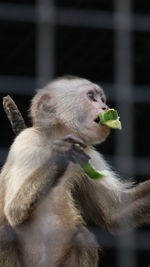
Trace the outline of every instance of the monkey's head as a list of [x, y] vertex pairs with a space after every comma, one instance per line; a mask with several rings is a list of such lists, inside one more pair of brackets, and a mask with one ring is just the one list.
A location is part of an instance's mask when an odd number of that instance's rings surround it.
[[79, 137], [89, 144], [99, 143], [105, 140], [108, 135], [110, 131], [107, 126], [102, 126], [99, 121], [98, 115], [108, 109], [108, 107], [106, 104], [106, 98], [104, 93], [102, 89], [97, 85], [93, 83], [88, 80], [81, 78], [69, 76], [65, 76], [55, 80], [50, 83], [44, 88], [39, 90], [35, 96], [32, 101], [31, 110], [31, 114], [34, 126], [50, 129], [50, 132], [59, 130], [59, 136], [63, 136], [63, 134], [71, 134], [75, 135]]

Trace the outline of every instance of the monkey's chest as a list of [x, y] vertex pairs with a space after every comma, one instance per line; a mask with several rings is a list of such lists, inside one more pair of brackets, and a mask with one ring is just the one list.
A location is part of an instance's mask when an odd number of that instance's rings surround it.
[[[63, 254], [64, 250], [75, 231], [77, 225], [81, 223], [79, 215], [74, 206], [73, 201], [69, 192], [61, 189], [57, 193], [57, 189], [51, 192], [37, 207], [33, 213], [31, 218], [27, 221], [20, 227], [17, 230], [20, 242], [25, 265], [26, 267], [34, 266], [38, 267], [45, 266], [43, 267], [51, 266], [51, 267], [55, 266], [56, 262]], [[51, 265], [48, 264], [51, 263]]]

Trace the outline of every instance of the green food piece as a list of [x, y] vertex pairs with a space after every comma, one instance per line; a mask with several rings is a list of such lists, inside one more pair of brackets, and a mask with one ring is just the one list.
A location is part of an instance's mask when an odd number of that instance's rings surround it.
[[122, 128], [121, 123], [119, 119], [115, 120], [110, 120], [105, 122], [104, 125], [108, 126], [108, 127], [113, 129], [117, 129], [121, 130]]
[[119, 117], [117, 111], [113, 109], [110, 109], [104, 112], [99, 115], [100, 121], [101, 124], [104, 125], [108, 126], [109, 127], [114, 129], [118, 129], [121, 130], [122, 128], [121, 123], [119, 119]]
[[108, 175], [107, 171], [101, 171], [101, 172], [97, 170], [88, 162], [82, 160], [76, 157], [75, 158], [76, 162], [81, 166], [84, 171], [90, 178], [94, 179], [98, 179]]
[[104, 112], [99, 115], [101, 123], [105, 122], [109, 120], [114, 120], [118, 119], [118, 115], [117, 111], [113, 109], [110, 109]]

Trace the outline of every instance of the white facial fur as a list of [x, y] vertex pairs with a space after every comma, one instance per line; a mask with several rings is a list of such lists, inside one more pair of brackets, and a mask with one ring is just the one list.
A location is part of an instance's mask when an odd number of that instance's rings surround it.
[[[102, 89], [97, 85], [85, 79], [79, 78], [69, 79], [61, 78], [63, 79], [58, 79], [49, 84], [43, 89], [39, 90], [38, 94], [35, 97], [32, 102], [31, 114], [35, 122], [44, 126], [49, 127], [52, 125], [57, 127], [57, 125], [61, 126], [65, 134], [71, 133], [76, 135], [82, 138], [86, 143], [91, 144], [100, 142], [104, 141], [110, 132], [108, 128], [99, 124], [94, 121], [99, 114], [109, 107], [101, 100], [106, 99]], [[89, 99], [87, 94], [91, 91], [95, 92], [98, 101], [93, 101]], [[40, 113], [40, 106], [38, 103], [42, 100], [40, 100], [43, 96], [43, 102], [45, 102]], [[53, 110], [53, 114], [49, 113]], [[44, 100], [44, 95], [47, 96]], [[102, 99], [101, 98], [100, 95], [102, 95]]]

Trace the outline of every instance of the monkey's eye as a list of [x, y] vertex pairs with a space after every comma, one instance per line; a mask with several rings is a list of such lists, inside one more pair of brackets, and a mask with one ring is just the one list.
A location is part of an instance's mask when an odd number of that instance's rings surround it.
[[91, 100], [96, 102], [97, 101], [95, 93], [93, 91], [89, 91], [87, 94], [88, 98]]
[[101, 100], [103, 103], [106, 103], [106, 100], [102, 95]]

